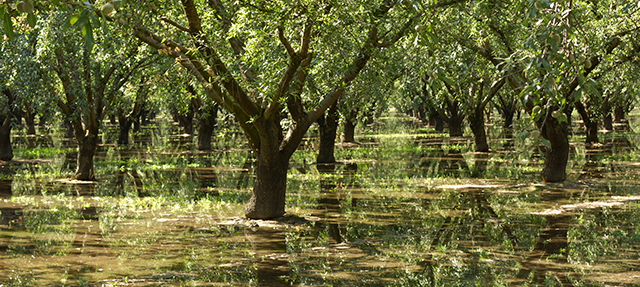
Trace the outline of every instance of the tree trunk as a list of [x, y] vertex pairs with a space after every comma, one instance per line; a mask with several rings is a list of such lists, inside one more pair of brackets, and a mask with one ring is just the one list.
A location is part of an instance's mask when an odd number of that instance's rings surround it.
[[255, 219], [267, 219], [281, 217], [285, 212], [285, 197], [289, 159], [282, 156], [280, 152], [276, 150], [273, 157], [266, 158], [262, 151], [256, 155], [256, 164], [255, 169], [256, 177], [251, 197], [245, 207], [245, 217]]
[[542, 173], [541, 175], [544, 182], [561, 182], [566, 180], [566, 168], [569, 154], [568, 127], [567, 123], [559, 123], [556, 119], [549, 117], [546, 121], [541, 133], [542, 136], [550, 142], [551, 148], [545, 147], [544, 152], [545, 158]]
[[82, 134], [85, 131], [76, 131], [76, 139], [78, 143], [77, 168], [75, 173], [74, 178], [78, 180], [95, 180], [94, 163], [94, 158], [97, 147], [98, 141], [98, 130], [86, 132], [86, 135]]
[[317, 121], [319, 128], [319, 134], [320, 139], [319, 148], [319, 153], [316, 160], [317, 163], [335, 163], [336, 161], [334, 156], [335, 142], [337, 131], [338, 120], [337, 117], [337, 101], [325, 112], [325, 115], [321, 116]]
[[344, 126], [343, 137], [342, 142], [349, 143], [355, 143], [355, 129], [356, 125], [353, 121], [348, 118], [346, 118], [344, 122]]
[[469, 120], [470, 126], [474, 136], [475, 148], [474, 150], [477, 152], [489, 152], [489, 146], [487, 140], [485, 126], [484, 116], [483, 109], [479, 107], [476, 107], [473, 112], [469, 114]]
[[617, 123], [621, 123], [625, 117], [624, 108], [622, 105], [618, 104], [616, 104], [614, 110], [613, 109], [613, 114], [614, 122]]
[[596, 121], [588, 121], [590, 122], [585, 122], [586, 142], [588, 144], [600, 143], [599, 142], [598, 135], [598, 122]]
[[27, 130], [26, 134], [29, 135], [36, 135], [35, 120], [35, 113], [27, 113], [29, 112], [23, 114], [25, 114], [25, 120], [27, 128]]
[[125, 146], [129, 144], [129, 132], [131, 128], [132, 122], [131, 120], [127, 119], [127, 117], [123, 115], [119, 115], [118, 118], [119, 130], [119, 134], [117, 142], [118, 145], [121, 145]]
[[197, 149], [200, 150], [207, 151], [212, 149], [211, 142], [212, 135], [216, 125], [217, 117], [218, 105], [212, 105], [212, 108], [208, 109], [207, 114], [205, 115], [199, 115], [198, 133], [197, 144]]
[[0, 160], [5, 161], [9, 161], [13, 159], [13, 150], [12, 150], [10, 134], [11, 134], [11, 117], [0, 116], [0, 124], [1, 122], [0, 131]]
[[464, 116], [458, 115], [460, 114], [452, 114], [448, 122], [449, 130], [449, 136], [452, 137], [459, 137], [463, 136], [463, 124]]
[[613, 120], [612, 115], [611, 104], [607, 98], [604, 102], [602, 109], [603, 115], [603, 127], [608, 131], [613, 131]]
[[62, 123], [64, 131], [65, 131], [65, 138], [68, 139], [72, 139], [74, 136], [74, 130], [69, 120], [65, 119], [64, 119]]
[[583, 121], [585, 129], [586, 138], [585, 143], [588, 144], [597, 143], [599, 142], [598, 137], [598, 130], [597, 121], [593, 121], [588, 112], [586, 107], [580, 101], [576, 101], [574, 104]]

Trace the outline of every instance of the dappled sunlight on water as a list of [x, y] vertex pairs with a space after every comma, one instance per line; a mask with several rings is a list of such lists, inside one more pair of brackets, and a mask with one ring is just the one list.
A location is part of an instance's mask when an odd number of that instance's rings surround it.
[[612, 286], [640, 284], [640, 180], [635, 135], [609, 133], [603, 145], [591, 147], [574, 145], [568, 182], [542, 185], [537, 178], [542, 164], [533, 143], [513, 142], [517, 152], [505, 148], [489, 153], [470, 153], [471, 138], [450, 138], [430, 132], [410, 133], [404, 119], [386, 118], [387, 127], [360, 138], [361, 144], [339, 146], [336, 156], [343, 161], [335, 165], [313, 165], [314, 145], [312, 140], [292, 158], [287, 197], [287, 216], [276, 220], [262, 221], [242, 219], [243, 206], [251, 193], [253, 157], [244, 149], [230, 149], [228, 143], [220, 143], [214, 152], [196, 152], [183, 147], [190, 140], [180, 137], [166, 141], [168, 149], [143, 148], [125, 149], [103, 145], [97, 165], [100, 181], [90, 184], [66, 179], [72, 167], [61, 155], [54, 154], [42, 162], [16, 162], [10, 167], [2, 167], [0, 186], [0, 284], [8, 286], [52, 285], [93, 286], [155, 286], [159, 285], [232, 286], [532, 286]]

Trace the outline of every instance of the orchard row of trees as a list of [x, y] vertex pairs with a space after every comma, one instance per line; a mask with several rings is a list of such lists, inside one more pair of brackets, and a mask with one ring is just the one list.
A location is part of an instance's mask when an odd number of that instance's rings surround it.
[[0, 4], [5, 39], [2, 43], [0, 133], [0, 159], [10, 160], [12, 156], [9, 135], [12, 124], [22, 117], [31, 128], [37, 115], [44, 123], [58, 114], [71, 125], [78, 145], [76, 180], [94, 180], [93, 160], [101, 127], [108, 116], [118, 121], [121, 133], [118, 144], [127, 144], [130, 127], [163, 102], [190, 133], [194, 119], [198, 120], [198, 148], [210, 150], [210, 140], [220, 108], [240, 126], [256, 159], [256, 181], [244, 214], [251, 218], [272, 218], [284, 215], [287, 171], [290, 159], [310, 127], [317, 122], [320, 132], [319, 163], [332, 163], [339, 114], [343, 116], [345, 140], [353, 140], [353, 130], [357, 122], [391, 106], [414, 111], [426, 121], [433, 121], [440, 130], [446, 122], [450, 136], [462, 136], [465, 118], [473, 132], [476, 151], [489, 151], [484, 124], [489, 105], [497, 106], [507, 129], [512, 127], [515, 113], [523, 113], [521, 119], [535, 123], [527, 132], [545, 144], [542, 177], [545, 181], [565, 181], [569, 147], [570, 115], [574, 109], [582, 116], [589, 142], [597, 142], [598, 123], [602, 121], [610, 130], [612, 118], [621, 119], [631, 108], [637, 89], [639, 44], [637, 35], [640, 2], [613, 0], [575, 0], [569, 1], [529, 0], [477, 0], [281, 1], [224, 0], [138, 1], [16, 1], [6, 0]]

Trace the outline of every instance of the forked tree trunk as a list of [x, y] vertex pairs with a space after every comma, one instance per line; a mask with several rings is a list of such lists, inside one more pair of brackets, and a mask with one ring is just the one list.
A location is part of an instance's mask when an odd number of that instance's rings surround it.
[[94, 131], [89, 131], [86, 135], [82, 134], [85, 131], [76, 131], [76, 139], [78, 143], [77, 168], [75, 173], [74, 178], [78, 180], [95, 180], [94, 163], [94, 158], [98, 143], [98, 131], [96, 130]]
[[319, 128], [320, 139], [319, 148], [319, 153], [316, 160], [317, 163], [334, 163], [336, 162], [334, 154], [335, 146], [335, 142], [337, 131], [338, 122], [337, 115], [337, 103], [334, 103], [325, 113], [325, 115], [321, 116], [317, 121]]
[[483, 109], [478, 107], [473, 112], [469, 114], [469, 120], [470, 126], [474, 136], [475, 150], [477, 152], [489, 152], [489, 146], [487, 141], [485, 125]]
[[277, 150], [272, 158], [267, 158], [261, 153], [257, 153], [255, 171], [256, 177], [251, 197], [245, 207], [245, 217], [255, 219], [265, 219], [281, 217], [285, 212], [285, 199], [289, 158], [285, 158]]
[[585, 129], [586, 138], [585, 143], [588, 144], [597, 143], [599, 142], [598, 137], [598, 128], [597, 121], [592, 120], [588, 112], [586, 107], [580, 101], [576, 101], [574, 104], [583, 121]]
[[545, 147], [544, 152], [545, 159], [544, 160], [543, 169], [541, 174], [543, 181], [550, 182], [561, 182], [566, 180], [566, 168], [569, 154], [568, 127], [567, 122], [559, 123], [555, 118], [548, 118], [542, 130], [541, 135], [550, 142], [551, 148]]
[[9, 117], [0, 116], [0, 160], [5, 161], [9, 161], [13, 159], [13, 152], [11, 144], [11, 140], [10, 136], [11, 132], [11, 118]]

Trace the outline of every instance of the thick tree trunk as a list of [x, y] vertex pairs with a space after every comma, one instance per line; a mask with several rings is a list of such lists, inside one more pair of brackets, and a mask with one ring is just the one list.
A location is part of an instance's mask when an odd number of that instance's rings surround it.
[[337, 115], [337, 103], [334, 103], [325, 113], [325, 115], [321, 116], [317, 121], [319, 128], [319, 135], [320, 139], [319, 148], [319, 153], [316, 159], [317, 163], [335, 163], [336, 161], [334, 156], [335, 142], [337, 131], [338, 122]]
[[543, 180], [547, 182], [561, 182], [566, 180], [566, 168], [569, 154], [568, 127], [567, 123], [559, 123], [556, 119], [549, 117], [546, 122], [542, 130], [541, 135], [550, 142], [551, 148], [545, 147], [544, 152], [545, 158], [541, 175]]
[[199, 115], [198, 132], [197, 145], [197, 149], [200, 150], [207, 151], [212, 149], [211, 142], [212, 135], [216, 125], [217, 120], [217, 116], [218, 106], [216, 105], [209, 110], [207, 115]]
[[476, 108], [469, 116], [469, 120], [470, 126], [474, 136], [475, 148], [474, 150], [477, 152], [489, 152], [489, 146], [487, 140], [486, 132], [485, 127], [484, 114], [481, 108]]
[[94, 163], [94, 158], [98, 143], [98, 130], [94, 131], [89, 131], [86, 135], [80, 134], [76, 130], [76, 139], [78, 143], [77, 168], [75, 173], [74, 178], [78, 180], [95, 180]]
[[280, 217], [284, 215], [285, 211], [285, 199], [289, 159], [281, 155], [279, 151], [276, 151], [273, 157], [267, 158], [261, 153], [257, 153], [255, 170], [256, 176], [252, 194], [245, 208], [245, 217], [255, 219], [267, 219]]
[[11, 132], [11, 118], [9, 117], [0, 116], [0, 160], [5, 161], [9, 161], [13, 159], [13, 150], [11, 144], [11, 140], [10, 136]]

